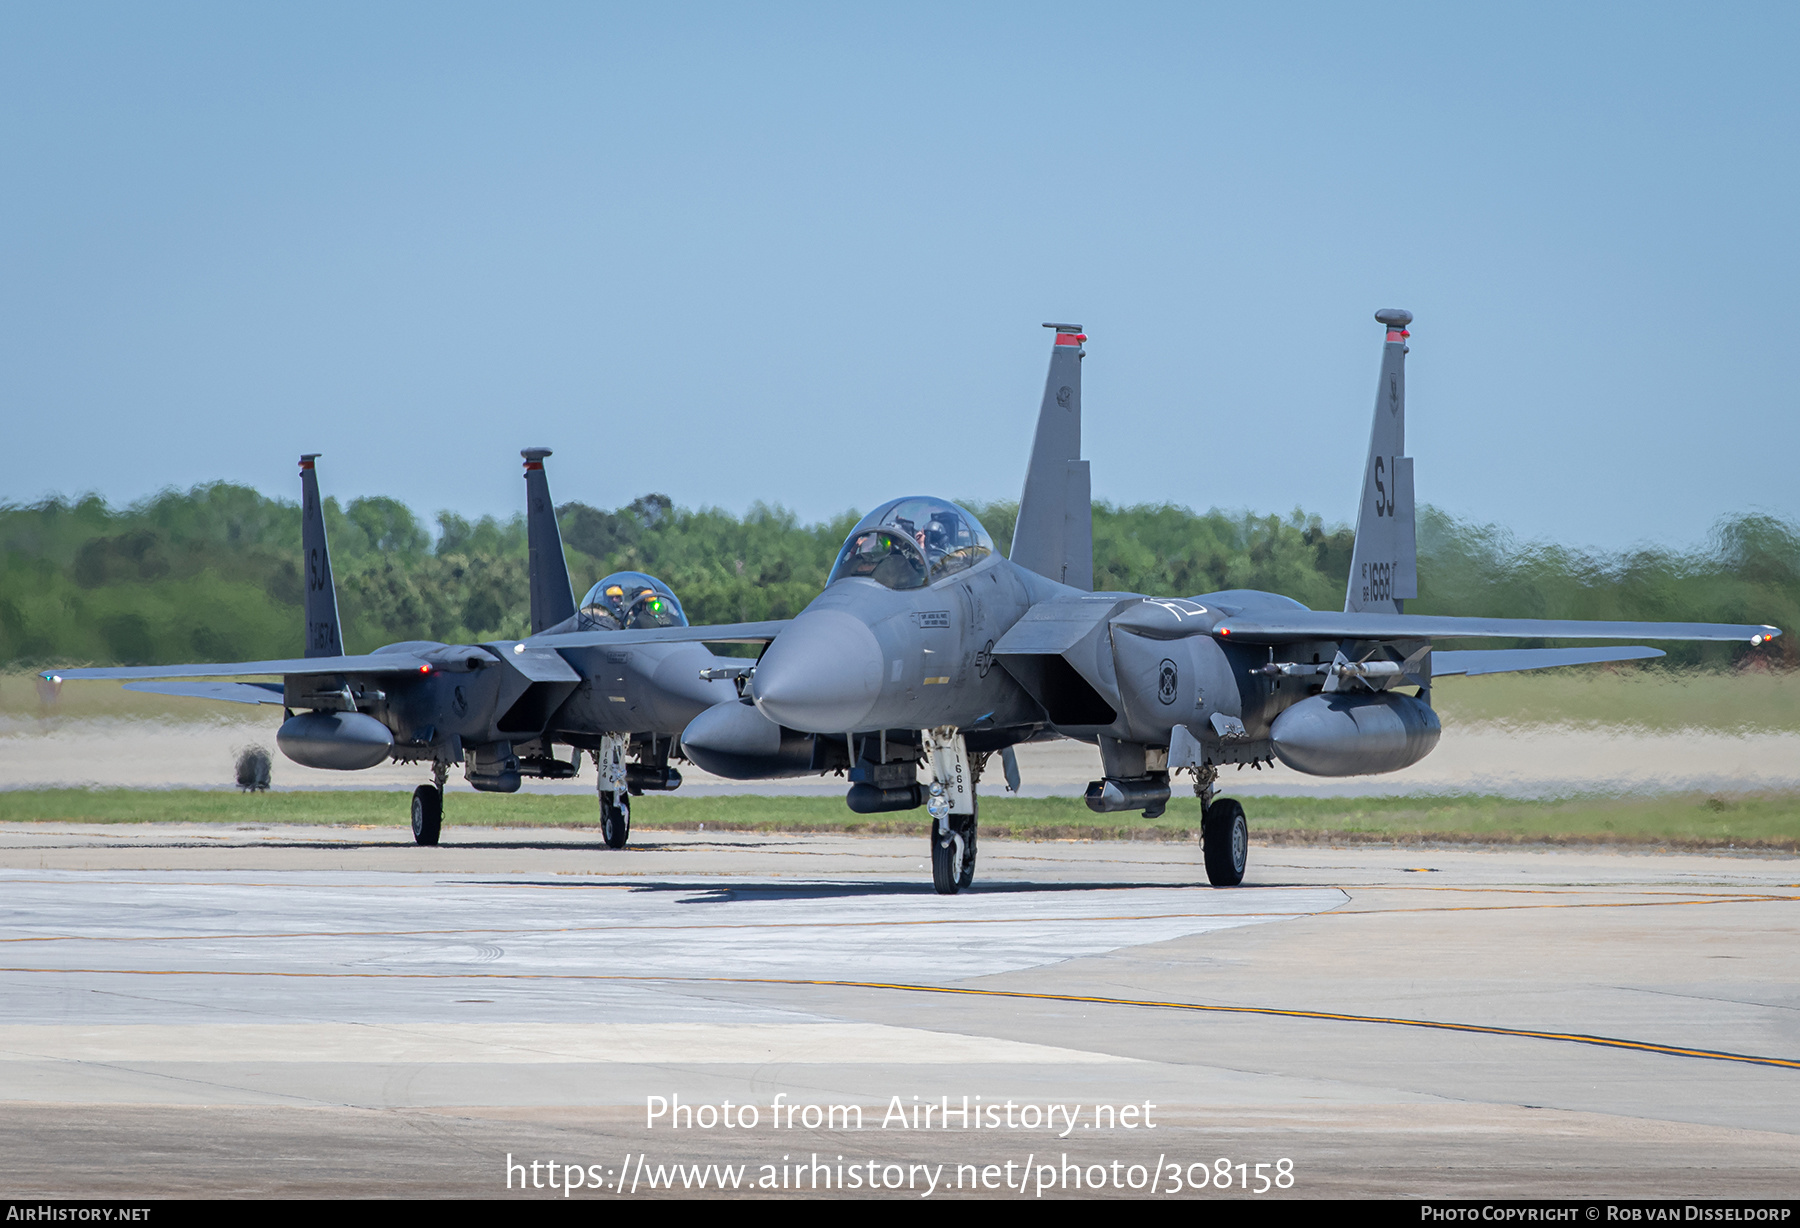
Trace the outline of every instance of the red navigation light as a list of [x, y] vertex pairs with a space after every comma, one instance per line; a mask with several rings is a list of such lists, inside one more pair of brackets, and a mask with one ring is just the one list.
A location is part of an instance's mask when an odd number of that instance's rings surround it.
[[422, 674], [430, 674], [432, 667], [428, 664], [424, 664], [419, 667], [419, 672]]

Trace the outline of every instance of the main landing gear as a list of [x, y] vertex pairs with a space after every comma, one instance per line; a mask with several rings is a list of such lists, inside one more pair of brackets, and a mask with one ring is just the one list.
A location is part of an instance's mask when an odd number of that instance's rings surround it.
[[933, 778], [927, 789], [926, 809], [932, 821], [930, 843], [934, 890], [939, 894], [955, 894], [974, 882], [977, 846], [977, 803], [974, 776], [964, 740], [952, 727], [927, 732], [925, 742]]
[[1215, 887], [1237, 886], [1243, 881], [1247, 864], [1248, 830], [1246, 817], [1240, 802], [1230, 798], [1220, 798], [1204, 809], [1202, 824], [1202, 841], [1203, 857], [1209, 881]]
[[630, 796], [624, 759], [626, 744], [624, 737], [609, 734], [602, 737], [600, 750], [596, 756], [597, 784], [603, 843], [612, 850], [626, 847], [630, 833]]
[[1203, 803], [1201, 838], [1203, 858], [1210, 884], [1217, 888], [1241, 885], [1247, 866], [1248, 838], [1247, 820], [1240, 802], [1230, 798], [1215, 798], [1213, 786], [1217, 778], [1217, 767], [1209, 764], [1195, 770], [1195, 791]]
[[411, 824], [415, 843], [432, 847], [439, 843], [443, 806], [443, 787], [447, 774], [447, 765], [439, 761], [433, 766], [434, 783], [420, 786], [414, 791], [411, 806]]

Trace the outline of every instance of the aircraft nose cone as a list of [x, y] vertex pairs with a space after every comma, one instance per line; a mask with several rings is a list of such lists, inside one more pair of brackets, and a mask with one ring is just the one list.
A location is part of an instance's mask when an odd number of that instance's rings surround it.
[[839, 610], [802, 612], [777, 638], [758, 663], [753, 678], [752, 692], [756, 707], [777, 724], [812, 733], [833, 733], [859, 730], [875, 706], [881, 689], [884, 658], [876, 637], [865, 623]]

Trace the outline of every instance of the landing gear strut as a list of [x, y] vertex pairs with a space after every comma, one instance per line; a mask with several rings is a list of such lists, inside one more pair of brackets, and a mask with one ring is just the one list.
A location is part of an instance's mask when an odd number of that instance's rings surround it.
[[933, 778], [927, 789], [926, 809], [932, 820], [930, 839], [934, 890], [940, 894], [955, 894], [974, 882], [977, 835], [977, 805], [974, 774], [964, 740], [953, 727], [927, 731], [924, 741]]
[[626, 742], [623, 737], [609, 734], [603, 736], [596, 760], [598, 778], [597, 785], [603, 842], [608, 848], [619, 849], [626, 846], [630, 832], [630, 802], [624, 758]]

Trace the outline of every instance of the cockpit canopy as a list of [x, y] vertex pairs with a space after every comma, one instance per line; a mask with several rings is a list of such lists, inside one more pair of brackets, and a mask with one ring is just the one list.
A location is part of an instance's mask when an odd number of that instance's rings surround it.
[[851, 532], [826, 583], [849, 577], [865, 577], [896, 590], [918, 588], [974, 566], [992, 553], [992, 540], [973, 515], [949, 501], [923, 497], [906, 497], [881, 506], [864, 518]]
[[581, 601], [581, 614], [608, 629], [647, 628], [689, 625], [680, 603], [668, 586], [658, 579], [643, 573], [627, 571], [610, 574], [598, 581]]

